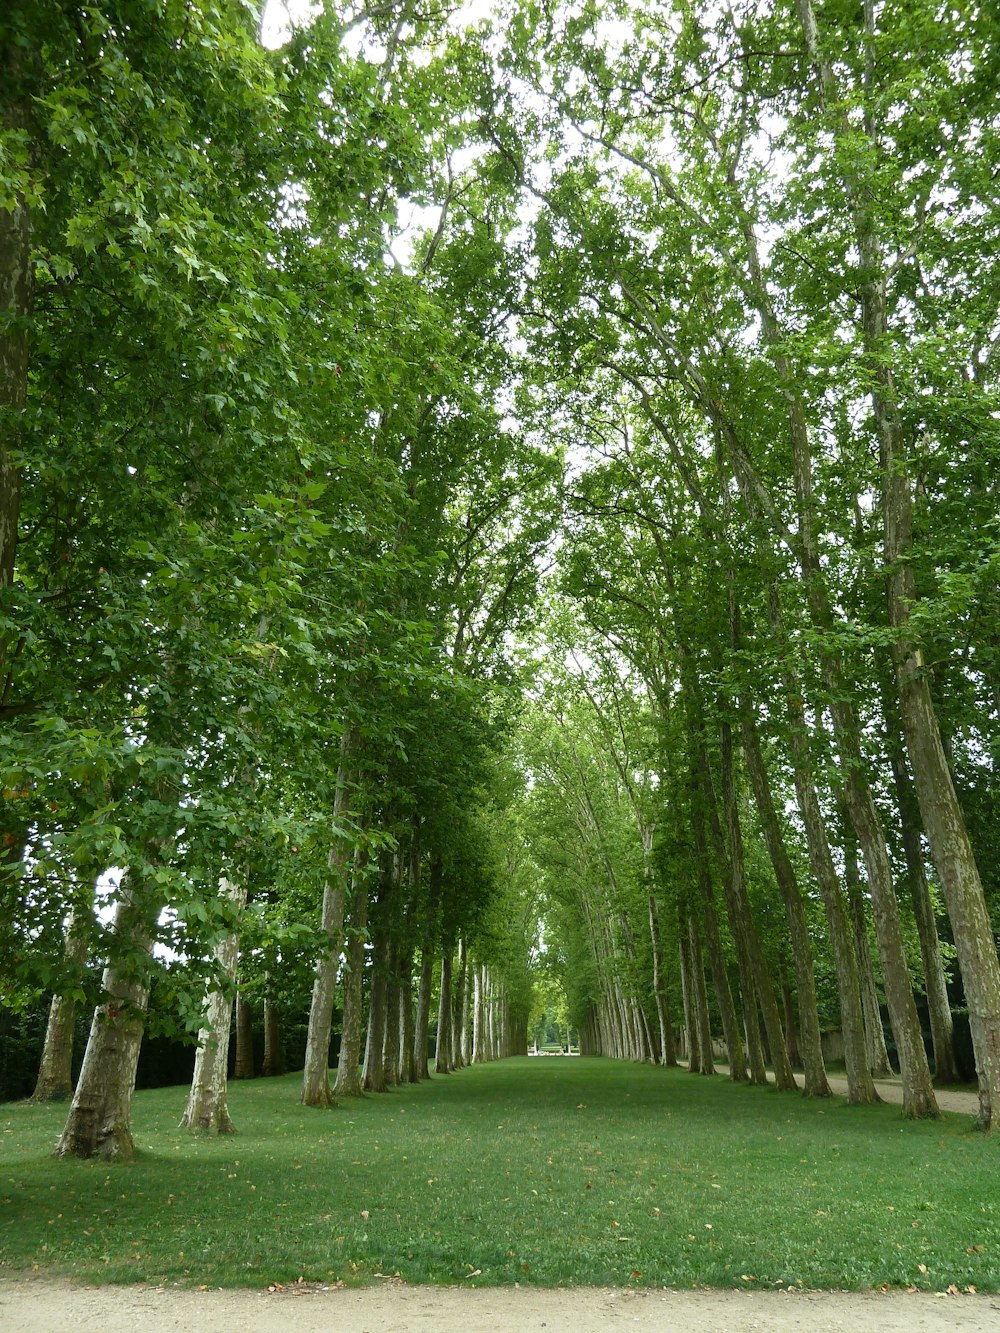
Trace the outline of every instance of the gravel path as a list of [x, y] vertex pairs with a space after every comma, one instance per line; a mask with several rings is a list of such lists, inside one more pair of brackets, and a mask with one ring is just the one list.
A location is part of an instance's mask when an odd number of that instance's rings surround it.
[[[975, 1118], [979, 1113], [978, 1093], [970, 1091], [934, 1090], [940, 1110], [962, 1114]], [[875, 1079], [875, 1087], [884, 1101], [902, 1106], [903, 1099], [901, 1080], [897, 1076], [890, 1079]], [[833, 1092], [839, 1095], [847, 1096], [848, 1088], [846, 1077], [828, 1074], [828, 1081]], [[728, 1076], [728, 1065], [716, 1063], [715, 1067], [718, 1074]], [[797, 1083], [802, 1087], [802, 1078], [796, 1074]], [[773, 1083], [773, 1073], [768, 1070], [768, 1078]]]
[[609, 1329], [668, 1330], [672, 1333], [855, 1333], [859, 1330], [883, 1333], [995, 1333], [1000, 1326], [1000, 1296], [887, 1293], [696, 1291], [630, 1291], [595, 1288], [552, 1290], [504, 1288], [471, 1289], [392, 1286], [342, 1290], [310, 1286], [270, 1292], [134, 1287], [84, 1287], [43, 1279], [0, 1280], [0, 1327], [7, 1333], [222, 1333], [250, 1329], [257, 1333], [328, 1333], [332, 1329], [361, 1333], [466, 1333], [471, 1328], [487, 1328], [496, 1333], [546, 1329], [546, 1333], [594, 1333]]

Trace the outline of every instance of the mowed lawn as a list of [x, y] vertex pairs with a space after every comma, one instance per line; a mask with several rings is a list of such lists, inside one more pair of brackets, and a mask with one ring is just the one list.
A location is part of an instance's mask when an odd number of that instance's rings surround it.
[[136, 1094], [134, 1126], [141, 1157], [128, 1167], [52, 1159], [66, 1107], [0, 1106], [0, 1257], [4, 1272], [36, 1270], [94, 1281], [143, 1281], [238, 1286], [305, 1281], [470, 1283], [866, 1287], [1000, 1290], [1000, 1142], [974, 1131], [967, 1116], [911, 1125], [893, 1107], [851, 1108], [840, 1098], [823, 1103], [667, 1070], [601, 1060], [538, 1058], [481, 1066], [324, 1112], [299, 1107], [297, 1076], [231, 1085], [230, 1107], [241, 1133], [220, 1141], [178, 1130], [186, 1089], [174, 1088]]

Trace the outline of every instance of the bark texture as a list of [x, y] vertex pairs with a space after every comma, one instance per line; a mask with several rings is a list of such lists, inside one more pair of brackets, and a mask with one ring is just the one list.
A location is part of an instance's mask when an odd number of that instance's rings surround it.
[[[229, 1045], [233, 1003], [232, 988], [235, 984], [239, 953], [239, 935], [232, 933], [220, 941], [215, 952], [217, 967], [227, 986], [211, 990], [206, 1000], [204, 1025], [200, 1030], [190, 1093], [180, 1127], [212, 1133], [227, 1134], [235, 1132], [235, 1126], [229, 1114], [227, 1094]], [[231, 901], [238, 913], [246, 906], [246, 888], [225, 880], [220, 885], [220, 889]]]
[[95, 1010], [83, 1063], [66, 1124], [56, 1151], [57, 1156], [99, 1157], [105, 1160], [134, 1160], [135, 1148], [131, 1128], [131, 1106], [148, 996], [145, 962], [149, 953], [156, 913], [138, 886], [133, 892], [126, 881], [115, 912], [114, 929], [120, 943], [120, 960], [106, 967], [101, 984], [108, 999]]

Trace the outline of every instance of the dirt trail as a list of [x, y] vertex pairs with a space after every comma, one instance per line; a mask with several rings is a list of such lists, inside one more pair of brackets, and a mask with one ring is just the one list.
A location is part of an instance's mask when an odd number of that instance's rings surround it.
[[467, 1329], [488, 1327], [494, 1333], [545, 1329], [547, 1333], [591, 1333], [614, 1328], [694, 1333], [858, 1333], [995, 1333], [1000, 1326], [1000, 1295], [937, 1295], [933, 1294], [743, 1291], [633, 1291], [593, 1288], [554, 1290], [503, 1288], [469, 1289], [392, 1286], [362, 1289], [294, 1288], [279, 1293], [139, 1287], [86, 1287], [40, 1279], [0, 1280], [0, 1327], [6, 1333], [226, 1333], [247, 1328], [260, 1333], [328, 1333], [332, 1329], [361, 1333], [466, 1333]]
[[[974, 1092], [943, 1090], [934, 1090], [940, 1110], [968, 1115], [974, 1119], [979, 1113], [978, 1093]], [[902, 1106], [903, 1099], [902, 1085], [898, 1076], [891, 1079], [875, 1079], [875, 1088], [884, 1101]], [[845, 1077], [828, 1074], [828, 1083], [835, 1094], [848, 1096], [848, 1084]], [[727, 1064], [715, 1063], [716, 1073], [728, 1076], [729, 1068]], [[768, 1071], [769, 1081], [774, 1082], [773, 1072]], [[802, 1086], [801, 1076], [796, 1075], [797, 1083]]]

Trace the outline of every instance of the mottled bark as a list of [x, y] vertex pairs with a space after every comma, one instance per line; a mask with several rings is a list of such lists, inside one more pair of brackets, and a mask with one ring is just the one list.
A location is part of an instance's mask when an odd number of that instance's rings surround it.
[[[216, 947], [215, 956], [220, 975], [229, 988], [214, 988], [207, 997], [205, 1009], [205, 1023], [200, 1030], [190, 1093], [180, 1127], [222, 1134], [235, 1133], [235, 1126], [229, 1114], [227, 1094], [228, 1059], [232, 1013], [232, 987], [235, 983], [239, 951], [239, 936], [234, 933], [223, 938]], [[241, 913], [246, 903], [246, 888], [223, 879], [219, 890], [228, 897], [237, 912]]]
[[333, 1092], [335, 1098], [361, 1096], [363, 1091], [361, 1080], [362, 1034], [364, 1026], [363, 995], [363, 979], [368, 911], [367, 854], [359, 849], [355, 856], [350, 914], [343, 979], [343, 1007], [341, 1043]]
[[108, 999], [95, 1010], [81, 1072], [56, 1155], [131, 1161], [136, 1154], [131, 1129], [131, 1106], [148, 996], [147, 962], [159, 904], [143, 891], [146, 885], [131, 887], [127, 876], [114, 915], [114, 933], [117, 937], [116, 957], [104, 970], [102, 987]]
[[[70, 987], [52, 998], [39, 1070], [32, 1098], [34, 1102], [65, 1101], [72, 1096], [72, 1067], [76, 1006]], [[87, 958], [93, 914], [93, 893], [88, 904], [74, 907], [68, 916], [65, 933], [65, 957], [72, 987], [72, 978], [82, 978]]]

